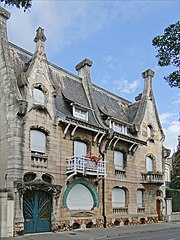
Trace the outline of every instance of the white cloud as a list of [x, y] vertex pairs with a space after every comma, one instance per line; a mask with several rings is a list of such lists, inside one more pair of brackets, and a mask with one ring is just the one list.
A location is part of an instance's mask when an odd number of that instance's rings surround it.
[[115, 86], [116, 92], [117, 90], [121, 92], [121, 93], [130, 94], [136, 91], [136, 90], [139, 85], [140, 84], [138, 80], [135, 80], [131, 82], [128, 82], [128, 80], [126, 80], [120, 79], [122, 80], [117, 80], [113, 81], [113, 85]]
[[140, 12], [147, 11], [147, 4], [138, 4], [131, 2], [114, 1], [113, 3], [108, 1], [52, 1], [45, 1], [33, 0], [33, 5], [29, 12], [24, 13], [23, 10], [13, 8], [7, 9], [12, 11], [11, 18], [8, 22], [9, 36], [9, 40], [20, 46], [30, 51], [34, 49], [33, 41], [35, 34], [35, 30], [40, 26], [45, 29], [45, 34], [48, 40], [46, 44], [51, 56], [60, 51], [71, 44], [86, 40], [90, 36], [100, 31], [104, 28], [110, 27], [112, 23], [117, 21], [121, 28], [121, 22], [127, 22], [139, 13], [138, 16], [141, 16]]
[[111, 55], [107, 55], [107, 56], [103, 58], [103, 60], [108, 66], [109, 67], [113, 70], [113, 69], [117, 68], [118, 63], [119, 65], [119, 60]]
[[[166, 112], [161, 114], [160, 115], [160, 120], [162, 124], [165, 136], [165, 140], [164, 145], [165, 147], [171, 149], [171, 155], [176, 150], [177, 144], [178, 135], [180, 134], [180, 122], [178, 121], [178, 115], [177, 113]], [[173, 120], [176, 119], [177, 119], [177, 120]]]
[[178, 142], [177, 143], [178, 139], [178, 135], [180, 134], [180, 123], [177, 121], [172, 121], [170, 125], [168, 127], [164, 128], [164, 132], [166, 137], [164, 144], [167, 148], [171, 149], [171, 154], [173, 154], [173, 153], [176, 149]]
[[160, 114], [160, 117], [159, 115], [161, 123], [164, 124], [171, 124], [171, 118], [177, 115], [177, 113], [174, 113], [167, 112]]

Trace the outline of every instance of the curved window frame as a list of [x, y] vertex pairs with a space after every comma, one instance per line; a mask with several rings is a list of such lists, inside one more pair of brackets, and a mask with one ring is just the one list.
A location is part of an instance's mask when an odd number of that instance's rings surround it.
[[[114, 187], [112, 190], [112, 208], [126, 208], [127, 206], [127, 190], [123, 188], [118, 187]], [[116, 199], [120, 198], [118, 199], [122, 198], [121, 201], [116, 201]], [[114, 190], [114, 194], [113, 192]]]
[[94, 205], [93, 208], [95, 207], [99, 208], [99, 196], [96, 190], [96, 189], [88, 180], [84, 179], [78, 179], [76, 180], [72, 183], [73, 184], [68, 185], [64, 193], [62, 201], [64, 209], [65, 208], [67, 208], [67, 197], [71, 189], [77, 184], [82, 184], [86, 187], [88, 188], [88, 189], [91, 193], [94, 201]]
[[33, 89], [33, 96], [34, 104], [43, 105], [45, 105], [45, 95], [42, 89], [35, 87]]
[[147, 156], [146, 154], [145, 162], [145, 166], [146, 172], [155, 172], [155, 159], [153, 155], [152, 154], [148, 154]]
[[144, 189], [137, 189], [136, 194], [137, 208], [144, 208]]
[[82, 157], [87, 155], [88, 149], [88, 144], [86, 142], [78, 140], [74, 140], [73, 143], [73, 156], [78, 157]]

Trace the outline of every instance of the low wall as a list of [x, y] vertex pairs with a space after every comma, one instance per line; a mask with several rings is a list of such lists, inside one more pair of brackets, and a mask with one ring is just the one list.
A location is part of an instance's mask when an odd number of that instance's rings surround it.
[[172, 212], [171, 217], [171, 221], [180, 221], [180, 212]]

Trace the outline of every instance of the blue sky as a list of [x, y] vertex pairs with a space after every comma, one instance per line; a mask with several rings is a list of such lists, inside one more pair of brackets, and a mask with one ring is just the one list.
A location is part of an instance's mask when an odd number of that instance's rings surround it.
[[8, 39], [15, 44], [24, 48], [29, 51], [34, 52], [35, 43], [33, 41], [36, 29], [40, 26], [45, 29], [45, 34], [47, 38], [46, 45], [46, 52], [49, 61], [75, 74], [75, 65], [85, 58], [89, 58], [93, 61], [93, 65], [91, 69], [91, 77], [93, 83], [131, 101], [143, 90], [143, 81], [141, 74], [144, 70], [151, 68], [155, 71], [155, 75], [153, 79], [153, 88], [157, 106], [161, 121], [166, 137], [164, 145], [168, 148], [175, 149], [177, 145], [177, 138], [180, 133], [179, 113], [180, 111], [180, 93], [178, 89], [172, 88], [164, 81], [163, 76], [169, 74], [172, 69], [168, 67], [162, 68], [157, 65], [156, 51], [152, 44], [152, 39], [156, 36], [162, 34], [165, 28], [176, 21], [180, 20], [180, 1], [166, 0], [145, 0], [135, 1], [121, 0], [117, 1], [113, 0], [93, 0], [89, 1], [83, 0], [63, 0], [50, 1], [42, 0], [33, 0], [33, 5], [29, 12], [24, 13], [22, 9], [10, 8], [5, 8], [11, 12], [11, 17], [8, 21]]

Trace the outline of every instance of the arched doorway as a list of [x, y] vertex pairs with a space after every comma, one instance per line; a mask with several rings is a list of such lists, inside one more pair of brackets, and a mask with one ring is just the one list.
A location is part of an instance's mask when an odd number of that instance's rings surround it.
[[156, 211], [158, 215], [158, 221], [162, 220], [161, 219], [161, 202], [158, 198], [156, 201]]
[[23, 197], [23, 205], [24, 225], [24, 233], [28, 233], [45, 232], [51, 231], [51, 218], [52, 202], [52, 198], [50, 194], [46, 192], [42, 191], [26, 191]]

